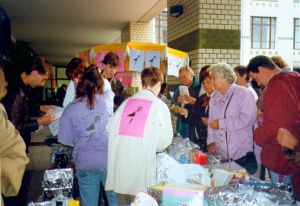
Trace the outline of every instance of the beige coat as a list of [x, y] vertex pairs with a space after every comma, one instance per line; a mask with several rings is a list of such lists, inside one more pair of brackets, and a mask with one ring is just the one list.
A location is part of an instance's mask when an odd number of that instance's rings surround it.
[[[133, 195], [140, 191], [146, 191], [147, 187], [155, 182], [156, 178], [156, 153], [162, 151], [172, 142], [173, 134], [170, 113], [167, 105], [158, 98], [150, 91], [146, 90], [142, 90], [124, 102], [122, 104], [113, 116], [108, 125], [109, 138], [108, 153], [108, 164], [107, 173], [106, 190], [111, 190], [118, 193]], [[146, 119], [145, 123], [143, 136], [120, 135], [119, 129], [122, 115], [127, 102], [136, 99], [140, 99], [152, 102], [148, 115], [143, 117]], [[133, 131], [136, 130], [138, 123], [134, 122]], [[131, 114], [124, 112], [127, 116], [135, 116]], [[145, 107], [141, 108], [137, 106], [141, 111], [145, 109]], [[135, 109], [130, 109], [133, 111], [138, 111]], [[125, 125], [129, 125], [126, 121]], [[132, 119], [132, 122], [137, 121]]]
[[[16, 196], [18, 193], [21, 185], [22, 179], [23, 173], [24, 175], [25, 166], [29, 161], [26, 155], [25, 148], [25, 144], [19, 133], [8, 119], [7, 114], [2, 104], [0, 102], [0, 157], [1, 179], [1, 187], [0, 189], [2, 194], [6, 196]], [[3, 206], [2, 197], [1, 195], [1, 206]]]

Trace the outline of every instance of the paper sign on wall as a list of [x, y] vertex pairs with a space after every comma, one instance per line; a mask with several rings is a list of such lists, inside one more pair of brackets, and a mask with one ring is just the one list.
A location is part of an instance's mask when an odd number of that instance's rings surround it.
[[158, 51], [146, 51], [145, 54], [145, 68], [149, 67], [153, 67], [160, 68], [160, 52]]
[[139, 50], [130, 50], [130, 57], [129, 70], [132, 71], [136, 71], [141, 72], [143, 70], [144, 66], [144, 61], [145, 57], [144, 56], [144, 52]]
[[168, 56], [168, 69], [167, 73], [168, 75], [172, 75], [178, 77], [179, 75], [179, 69], [185, 65], [185, 59], [180, 58], [171, 54], [166, 55]]
[[[103, 68], [102, 60], [103, 60], [105, 56], [108, 52], [109, 51], [99, 51], [101, 52], [97, 52], [95, 58], [95, 63], [99, 68]], [[116, 51], [114, 52], [118, 55], [120, 62], [120, 66], [118, 68], [118, 72], [124, 72], [125, 70], [124, 58], [123, 53], [122, 51]]]
[[144, 132], [145, 124], [149, 115], [150, 110], [152, 103], [152, 101], [141, 99], [135, 98], [137, 99], [131, 99], [127, 102], [125, 107], [121, 116], [121, 120], [119, 130], [119, 135], [131, 136], [139, 138], [143, 138], [144, 134]]

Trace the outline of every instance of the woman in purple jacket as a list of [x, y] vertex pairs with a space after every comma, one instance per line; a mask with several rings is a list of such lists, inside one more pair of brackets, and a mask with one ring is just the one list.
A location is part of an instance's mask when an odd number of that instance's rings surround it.
[[253, 151], [254, 151], [253, 129], [256, 119], [256, 104], [253, 96], [247, 88], [239, 86], [234, 83], [236, 80], [236, 76], [234, 71], [227, 63], [220, 63], [211, 66], [209, 70], [212, 74], [216, 91], [212, 96], [209, 103], [209, 115], [208, 138], [207, 143], [209, 152], [216, 152], [228, 158], [233, 160], [242, 166], [246, 168], [249, 173], [254, 173], [257, 168], [257, 164], [255, 164], [251, 160], [256, 161]]
[[[75, 161], [76, 171], [76, 175], [78, 179], [81, 201], [83, 206], [98, 206], [100, 187], [100, 182], [105, 186], [106, 181], [108, 146], [108, 136], [106, 130], [106, 126], [113, 112], [113, 102], [114, 94], [110, 89], [103, 92], [104, 81], [96, 65], [90, 65], [84, 72], [79, 81], [76, 92], [76, 100], [70, 103], [65, 109], [62, 115], [59, 129], [58, 140], [60, 143], [74, 147], [73, 152], [73, 157]], [[108, 201], [111, 206], [117, 205], [115, 193], [111, 192], [107, 192]]]

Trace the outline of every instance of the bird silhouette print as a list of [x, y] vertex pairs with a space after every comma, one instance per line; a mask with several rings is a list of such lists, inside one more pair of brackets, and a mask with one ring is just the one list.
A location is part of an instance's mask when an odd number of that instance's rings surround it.
[[140, 55], [137, 56], [137, 57], [132, 60], [134, 60], [134, 64], [137, 64], [138, 60], [140, 57]]
[[139, 106], [135, 111], [127, 115], [128, 117], [132, 117], [131, 118], [129, 121], [128, 125], [132, 124], [131, 123], [135, 118], [140, 111], [142, 111], [143, 107], [142, 109], [142, 106]]
[[90, 132], [96, 129], [96, 125], [100, 120], [100, 116], [98, 115], [96, 116], [95, 117], [95, 122], [93, 123], [87, 128], [86, 129], [87, 132]]
[[153, 56], [153, 58], [149, 60], [150, 65], [153, 66], [153, 63], [156, 57], [157, 56]]

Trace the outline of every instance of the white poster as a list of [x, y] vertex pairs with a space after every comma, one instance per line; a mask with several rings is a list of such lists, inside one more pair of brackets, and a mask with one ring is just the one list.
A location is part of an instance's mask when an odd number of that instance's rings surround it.
[[172, 75], [178, 77], [179, 75], [179, 69], [184, 66], [185, 66], [185, 59], [180, 58], [171, 54], [166, 55], [168, 56], [168, 69], [167, 73], [168, 75]]
[[146, 51], [145, 54], [146, 52], [145, 59], [145, 68], [150, 67], [155, 67], [159, 69], [160, 67], [160, 52], [158, 51]]
[[130, 50], [130, 57], [129, 70], [132, 71], [136, 71], [141, 72], [143, 70], [144, 66], [144, 51], [136, 50]]

